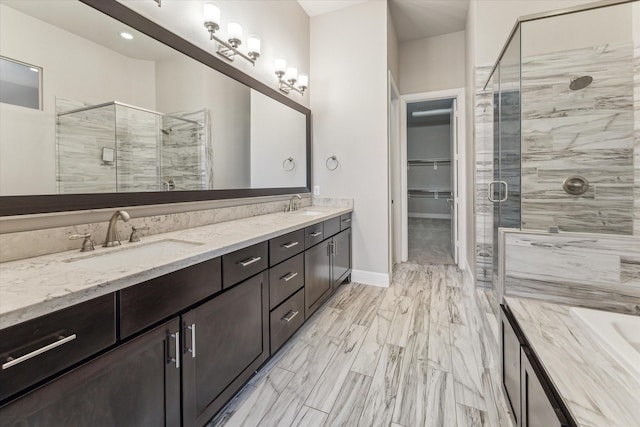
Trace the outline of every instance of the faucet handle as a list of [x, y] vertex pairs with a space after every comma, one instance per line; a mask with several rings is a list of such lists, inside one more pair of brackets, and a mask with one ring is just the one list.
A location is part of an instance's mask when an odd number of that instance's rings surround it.
[[140, 242], [140, 234], [139, 232], [147, 230], [149, 230], [148, 226], [139, 227], [133, 226], [132, 229], [131, 236], [130, 234], [129, 242]]
[[91, 238], [91, 234], [89, 233], [85, 233], [87, 234], [83, 234], [71, 235], [69, 236], [69, 240], [71, 240], [84, 239], [80, 250], [82, 252], [92, 251], [95, 249], [93, 240]]

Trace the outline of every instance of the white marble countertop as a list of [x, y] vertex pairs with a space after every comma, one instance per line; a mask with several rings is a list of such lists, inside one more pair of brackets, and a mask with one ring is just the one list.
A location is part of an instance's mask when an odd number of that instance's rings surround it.
[[[142, 242], [136, 243], [123, 242], [122, 246], [111, 248], [96, 247], [95, 252], [81, 253], [77, 250], [63, 252], [15, 261], [0, 264], [0, 329], [8, 327], [87, 300], [101, 296], [225, 254], [352, 211], [352, 208], [313, 206], [295, 212], [268, 214], [150, 236], [142, 237]], [[148, 244], [167, 239], [171, 239], [199, 243], [173, 254], [168, 254], [144, 261], [134, 260], [125, 267], [112, 269], [106, 272], [94, 270], [67, 261], [73, 258], [98, 256], [103, 253], [126, 250], [137, 245]], [[306, 211], [314, 211], [319, 213], [311, 216]]]
[[640, 426], [640, 384], [633, 380], [624, 368], [606, 353], [570, 315], [570, 306], [524, 298], [505, 297], [506, 302], [544, 368], [579, 426], [608, 427], [627, 427]]

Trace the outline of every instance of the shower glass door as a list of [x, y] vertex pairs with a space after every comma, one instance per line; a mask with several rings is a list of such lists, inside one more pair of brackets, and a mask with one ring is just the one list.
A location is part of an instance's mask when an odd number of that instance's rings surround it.
[[494, 74], [494, 139], [493, 180], [490, 184], [489, 193], [490, 199], [493, 203], [493, 223], [492, 280], [494, 288], [498, 285], [499, 271], [498, 273], [499, 246], [498, 229], [502, 227], [507, 228], [521, 228], [521, 113], [520, 109], [521, 85], [520, 46], [520, 30], [518, 29], [507, 48]]

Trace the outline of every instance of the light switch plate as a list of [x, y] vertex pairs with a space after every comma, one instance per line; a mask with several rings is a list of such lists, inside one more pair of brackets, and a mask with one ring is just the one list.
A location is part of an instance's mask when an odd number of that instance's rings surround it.
[[320, 186], [317, 185], [313, 187], [313, 195], [315, 196], [319, 196], [320, 194]]

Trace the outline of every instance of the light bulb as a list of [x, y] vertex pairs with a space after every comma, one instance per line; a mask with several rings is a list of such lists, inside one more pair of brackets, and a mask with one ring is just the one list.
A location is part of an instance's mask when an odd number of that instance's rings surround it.
[[256, 36], [249, 36], [247, 42], [247, 48], [249, 53], [254, 54], [258, 54], [258, 56], [261, 52], [261, 43], [260, 39]]
[[303, 89], [304, 89], [308, 88], [309, 78], [308, 79], [308, 74], [302, 73], [300, 73], [298, 79], [298, 86]]
[[274, 61], [274, 68], [276, 73], [284, 73], [286, 69], [286, 63], [285, 59], [281, 58], [276, 58]]
[[215, 4], [207, 1], [204, 5], [204, 9], [203, 14], [205, 24], [206, 23], [212, 23], [219, 26], [221, 13], [219, 8]]
[[297, 80], [298, 76], [298, 71], [296, 66], [289, 66], [287, 69], [286, 74], [287, 80]]
[[231, 40], [236, 40], [241, 41], [242, 39], [242, 28], [240, 24], [233, 22], [232, 22], [228, 24], [228, 39]]

